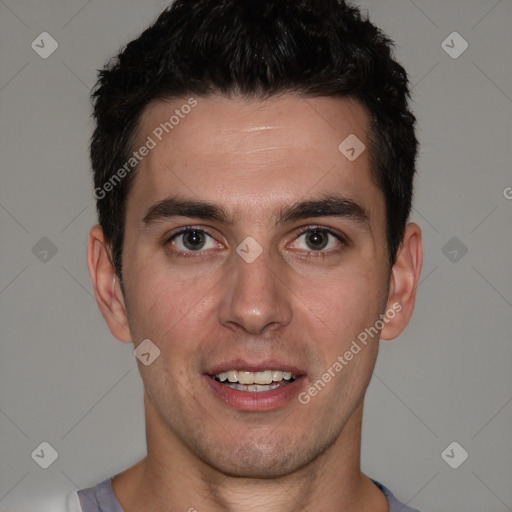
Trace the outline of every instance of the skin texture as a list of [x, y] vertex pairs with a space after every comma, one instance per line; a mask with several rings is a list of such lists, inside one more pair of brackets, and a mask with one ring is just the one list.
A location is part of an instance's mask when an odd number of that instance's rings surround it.
[[[390, 270], [386, 246], [384, 197], [371, 178], [368, 150], [351, 163], [337, 148], [352, 133], [366, 144], [368, 127], [367, 113], [355, 100], [336, 98], [307, 98], [288, 95], [263, 101], [210, 97], [197, 99], [198, 104], [141, 162], [128, 197], [123, 258], [123, 296], [101, 229], [96, 225], [90, 233], [88, 262], [98, 304], [114, 337], [137, 345], [149, 338], [162, 352], [149, 367], [138, 363], [144, 384], [148, 457], [113, 480], [113, 489], [126, 511], [166, 510], [231, 511], [329, 511], [387, 511], [387, 499], [359, 469], [363, 399], [378, 354], [378, 334], [304, 406], [296, 396], [270, 411], [237, 410], [218, 398], [207, 383], [205, 373], [220, 364], [238, 359], [256, 364], [271, 360], [294, 366], [302, 372], [300, 391], [305, 391], [325, 373], [365, 328], [374, 326], [380, 315], [399, 303], [401, 309], [384, 325], [380, 339], [393, 339], [405, 328], [412, 312], [422, 260], [421, 234], [417, 225], [409, 223], [395, 266]], [[315, 216], [276, 224], [281, 209], [300, 201], [318, 200], [334, 194], [351, 200], [367, 213], [366, 221], [345, 216]], [[150, 207], [171, 196], [220, 204], [233, 222], [199, 218], [173, 217], [143, 222]], [[141, 118], [135, 148], [139, 146], [188, 99], [150, 104]], [[207, 231], [206, 244], [201, 251], [186, 250], [185, 236], [170, 238], [186, 225]], [[303, 231], [316, 227], [341, 235], [343, 241], [329, 235], [326, 248], [314, 250]], [[235, 250], [249, 236], [264, 250], [252, 263], [247, 263]]]

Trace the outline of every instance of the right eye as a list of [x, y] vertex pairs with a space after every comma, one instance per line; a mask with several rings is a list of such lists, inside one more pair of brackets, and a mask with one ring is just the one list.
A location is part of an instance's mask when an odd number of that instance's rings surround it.
[[202, 229], [188, 227], [182, 229], [168, 238], [167, 243], [168, 243], [176, 248], [175, 252], [180, 253], [185, 253], [202, 252], [200, 251], [215, 249], [223, 246], [218, 242], [208, 233]]

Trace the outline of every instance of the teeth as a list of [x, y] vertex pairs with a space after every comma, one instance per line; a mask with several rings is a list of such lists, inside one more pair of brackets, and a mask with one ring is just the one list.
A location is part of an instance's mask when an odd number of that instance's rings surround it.
[[289, 381], [295, 379], [291, 372], [276, 370], [269, 370], [254, 372], [235, 370], [230, 370], [215, 375], [216, 380], [223, 382], [227, 381], [230, 383], [239, 383], [243, 385], [251, 385], [255, 384], [260, 385], [269, 385], [273, 382]]
[[278, 370], [274, 370], [273, 372], [272, 370], [272, 380], [274, 381], [278, 381], [282, 380], [283, 376], [283, 372]]
[[260, 371], [255, 373], [254, 383], [262, 385], [269, 384], [271, 384], [273, 380], [272, 373], [272, 371], [268, 370], [264, 371]]
[[273, 383], [269, 385], [259, 385], [255, 384], [251, 385], [233, 384], [230, 384], [230, 388], [242, 391], [255, 392], [262, 392], [272, 390], [280, 387], [279, 383]]
[[247, 385], [254, 384], [255, 380], [255, 375], [253, 372], [239, 371], [238, 372], [238, 382], [241, 384], [245, 384]]

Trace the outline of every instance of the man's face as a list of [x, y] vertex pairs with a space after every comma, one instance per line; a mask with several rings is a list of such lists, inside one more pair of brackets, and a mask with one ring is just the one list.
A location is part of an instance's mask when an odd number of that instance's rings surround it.
[[[162, 352], [150, 366], [140, 365], [150, 410], [150, 420], [165, 425], [169, 437], [211, 466], [227, 474], [258, 477], [283, 475], [304, 466], [334, 442], [353, 413], [360, 407], [377, 356], [378, 336], [370, 340], [320, 391], [305, 404], [304, 393], [344, 355], [361, 332], [374, 325], [387, 306], [389, 278], [384, 197], [371, 178], [368, 149], [352, 162], [337, 147], [352, 133], [367, 146], [368, 121], [364, 109], [354, 100], [329, 98], [306, 99], [291, 95], [264, 101], [229, 100], [221, 97], [197, 98], [197, 105], [160, 142], [153, 131], [188, 100], [154, 103], [142, 115], [135, 148], [145, 144], [149, 135], [157, 144], [141, 162], [128, 198], [123, 261], [125, 296], [131, 335], [136, 346], [149, 338]], [[226, 375], [266, 382], [271, 374], [274, 382], [250, 388], [219, 382]], [[293, 373], [295, 381], [280, 381], [282, 371]], [[206, 203], [217, 208], [198, 208], [185, 202]]]

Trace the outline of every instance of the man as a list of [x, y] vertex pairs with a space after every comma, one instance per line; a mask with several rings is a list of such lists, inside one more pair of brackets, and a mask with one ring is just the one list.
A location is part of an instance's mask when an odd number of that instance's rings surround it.
[[134, 345], [145, 390], [147, 458], [94, 488], [79, 491], [76, 506], [85, 512], [210, 511], [404, 512], [413, 510], [397, 500], [389, 490], [360, 471], [360, 448], [363, 400], [377, 356], [379, 339], [391, 340], [403, 331], [412, 313], [422, 261], [420, 228], [408, 222], [417, 149], [413, 116], [408, 109], [407, 73], [391, 56], [391, 42], [355, 9], [338, 0], [178, 0], [102, 72], [94, 96], [95, 131], [90, 146], [100, 224], [90, 232], [88, 262], [97, 302], [114, 337]]

